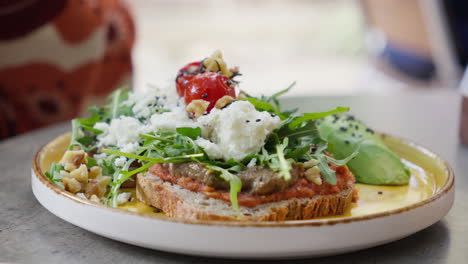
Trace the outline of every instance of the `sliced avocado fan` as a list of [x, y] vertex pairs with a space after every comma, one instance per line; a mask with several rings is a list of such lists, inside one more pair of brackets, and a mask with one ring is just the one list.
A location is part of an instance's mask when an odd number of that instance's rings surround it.
[[374, 131], [362, 123], [354, 119], [354, 117], [347, 115], [333, 115], [317, 121], [320, 136], [329, 142], [328, 151], [338, 159], [342, 159], [350, 155], [359, 147], [359, 152], [355, 158], [348, 162], [348, 166], [355, 176], [357, 181], [361, 183], [376, 185], [404, 185], [409, 183], [410, 175], [410, 171], [402, 162], [399, 157], [395, 154], [385, 145], [380, 136], [374, 133]]

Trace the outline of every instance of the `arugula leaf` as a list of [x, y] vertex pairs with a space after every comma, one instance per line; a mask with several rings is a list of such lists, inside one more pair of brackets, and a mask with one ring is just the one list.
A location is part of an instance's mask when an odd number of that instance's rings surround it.
[[96, 160], [93, 158], [89, 156], [87, 158], [87, 167], [90, 168], [98, 165]]
[[[233, 170], [233, 168], [229, 169], [225, 169], [217, 166], [208, 164], [206, 167], [211, 170], [220, 172], [220, 177], [225, 180], [229, 182], [230, 186], [230, 199], [233, 209], [240, 215], [240, 211], [237, 196], [240, 191], [241, 191], [242, 187], [242, 183], [239, 177], [229, 172], [229, 170]], [[234, 171], [237, 171], [237, 168], [234, 168]]]
[[320, 119], [326, 117], [330, 115], [342, 113], [347, 112], [349, 111], [349, 107], [342, 107], [340, 106], [335, 109], [328, 111], [324, 112], [312, 113], [305, 113], [301, 116], [296, 117], [290, 121], [288, 125], [290, 129], [294, 130], [295, 129], [304, 122], [308, 121], [312, 121]]
[[270, 102], [262, 101], [254, 97], [250, 97], [246, 99], [246, 100], [253, 104], [258, 111], [265, 111], [269, 112], [274, 113], [276, 114], [277, 112], [274, 106], [269, 103]]
[[301, 147], [288, 152], [285, 156], [285, 157], [294, 159], [295, 160], [299, 160], [304, 159], [304, 158], [308, 152], [309, 153], [311, 148], [310, 145], [305, 146]]
[[81, 149], [85, 149], [84, 145], [83, 145], [78, 141], [80, 134], [80, 127], [79, 122], [75, 119], [73, 119], [72, 122], [72, 133], [71, 142], [68, 148], [70, 150], [72, 150], [75, 146], [79, 146]]
[[182, 135], [190, 138], [194, 140], [201, 136], [202, 132], [200, 127], [193, 128], [191, 127], [178, 127], [180, 128], [176, 128], [176, 132]]
[[175, 163], [191, 161], [193, 159], [191, 158], [203, 157], [205, 153], [199, 153], [180, 156], [175, 156], [163, 158], [156, 158], [145, 156], [128, 153], [115, 150], [111, 149], [103, 149], [102, 152], [109, 154], [131, 158], [139, 160], [152, 162], [157, 163]]
[[337, 180], [336, 179], [336, 172], [330, 168], [327, 161], [324, 157], [326, 155], [322, 154], [317, 157], [317, 159], [319, 162], [319, 164], [317, 165], [320, 170], [321, 175], [324, 177], [324, 180], [333, 185], [336, 185]]
[[290, 180], [291, 178], [290, 170], [292, 169], [292, 161], [285, 158], [284, 152], [288, 145], [288, 137], [284, 138], [284, 139], [282, 144], [278, 144], [275, 146], [276, 154], [269, 154], [265, 148], [262, 149], [262, 155], [259, 160], [262, 165], [265, 163], [273, 170], [277, 172], [279, 176], [284, 178], [286, 180]]
[[344, 159], [339, 160], [326, 155], [325, 154], [325, 159], [329, 162], [334, 164], [338, 166], [342, 166], [345, 165], [351, 160], [355, 157], [356, 157], [359, 152], [360, 146], [359, 144], [354, 152]]
[[273, 94], [270, 98], [270, 100], [272, 100], [279, 97], [288, 92], [295, 86], [297, 82], [295, 80], [294, 82], [290, 84], [287, 88]]
[[45, 174], [52, 182], [61, 188], [64, 189], [64, 186], [62, 182], [63, 177], [62, 176], [60, 173], [60, 171], [64, 170], [64, 169], [63, 165], [59, 164], [60, 163], [53, 162], [48, 169]]
[[280, 96], [284, 94], [290, 90], [297, 83], [295, 82], [294, 82], [285, 89], [278, 92], [274, 94], [270, 97], [263, 96], [260, 98], [253, 97], [249, 95], [248, 94], [246, 100], [253, 104], [258, 111], [266, 111], [276, 115], [282, 120], [286, 119], [287, 118], [297, 110], [295, 110], [282, 112], [278, 98]]
[[128, 99], [128, 93], [129, 85], [127, 85], [116, 90], [110, 95], [111, 101], [111, 103], [109, 107], [111, 111], [111, 115], [110, 118], [112, 119], [120, 117], [121, 115], [132, 116], [131, 106], [122, 104], [122, 102]]
[[[118, 181], [112, 183], [112, 186], [110, 191], [109, 192], [107, 202], [109, 206], [116, 207], [118, 206], [117, 198], [121, 185], [127, 180], [134, 175], [139, 173], [147, 171], [149, 168], [155, 164], [155, 162], [150, 162], [138, 168], [131, 171], [120, 171], [116, 173], [118, 174], [122, 174], [122, 178], [121, 176]], [[111, 197], [110, 199], [108, 198]]]
[[290, 169], [291, 170], [292, 169], [291, 162], [286, 160], [284, 155], [284, 151], [285, 149], [288, 145], [288, 138], [284, 138], [283, 144], [278, 144], [276, 147], [277, 154], [278, 158], [279, 166], [280, 171], [278, 175], [283, 178], [287, 181], [291, 179]]

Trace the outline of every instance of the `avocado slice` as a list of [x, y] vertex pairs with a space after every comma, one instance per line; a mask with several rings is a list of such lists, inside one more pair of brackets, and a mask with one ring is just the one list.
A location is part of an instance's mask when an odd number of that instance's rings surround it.
[[355, 176], [357, 181], [361, 183], [376, 185], [404, 185], [409, 183], [410, 175], [410, 171], [402, 162], [399, 157], [390, 150], [384, 143], [380, 137], [371, 129], [351, 116], [347, 115], [333, 115], [320, 120], [317, 123], [320, 136], [329, 142], [328, 151], [338, 159], [343, 159], [350, 155], [359, 147], [359, 152], [355, 158], [349, 161], [347, 165]]

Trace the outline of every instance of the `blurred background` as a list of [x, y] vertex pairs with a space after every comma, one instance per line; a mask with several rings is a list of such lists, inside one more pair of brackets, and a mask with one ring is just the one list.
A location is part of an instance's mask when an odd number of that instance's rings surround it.
[[79, 115], [86, 105], [102, 102], [106, 95], [124, 83], [133, 83], [134, 89], [145, 89], [148, 84], [163, 85], [173, 81], [178, 70], [187, 63], [204, 58], [217, 49], [222, 50], [229, 65], [239, 65], [242, 73], [240, 88], [256, 95], [274, 93], [297, 80], [297, 85], [287, 96], [384, 94], [407, 90], [430, 92], [452, 91], [456, 89], [467, 61], [468, 32], [468, 2], [461, 0], [394, 0], [390, 1], [372, 0], [143, 0], [126, 1], [112, 0], [47, 0], [48, 4], [38, 0], [5, 0], [0, 2], [0, 82], [0, 139], [8, 137]]

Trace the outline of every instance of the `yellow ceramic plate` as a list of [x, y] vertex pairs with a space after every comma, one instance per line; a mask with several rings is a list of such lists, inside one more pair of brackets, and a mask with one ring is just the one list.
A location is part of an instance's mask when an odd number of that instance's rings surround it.
[[[69, 222], [102, 235], [122, 241], [157, 249], [201, 255], [232, 257], [277, 257], [321, 255], [339, 253], [359, 249], [398, 239], [418, 231], [436, 222], [446, 214], [453, 204], [454, 182], [454, 175], [447, 163], [428, 150], [411, 142], [390, 136], [382, 136], [385, 143], [408, 165], [412, 173], [410, 184], [406, 186], [377, 186], [357, 184], [360, 199], [347, 214], [329, 218], [298, 221], [255, 223], [221, 222], [175, 219], [153, 212], [153, 208], [134, 200], [118, 209], [111, 208], [84, 200], [51, 184], [43, 174], [52, 162], [60, 160], [70, 141], [70, 133], [57, 138], [42, 148], [38, 153], [33, 163], [32, 185], [34, 193], [40, 202], [50, 211]], [[127, 232], [116, 226], [108, 223], [120, 222], [124, 225], [133, 227], [132, 232]], [[212, 242], [197, 243], [201, 231], [205, 238], [211, 238]], [[87, 220], [90, 216], [109, 220], [96, 223]], [[171, 237], [163, 242], [153, 236], [163, 234]], [[192, 234], [194, 241], [187, 240]], [[314, 240], [320, 236], [320, 243]], [[227, 239], [221, 241], [219, 235]], [[365, 228], [368, 232], [361, 232]], [[247, 232], [245, 227], [250, 227]]]

